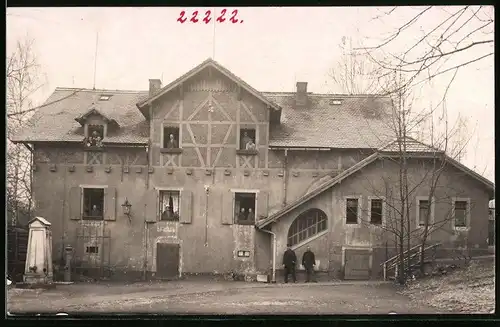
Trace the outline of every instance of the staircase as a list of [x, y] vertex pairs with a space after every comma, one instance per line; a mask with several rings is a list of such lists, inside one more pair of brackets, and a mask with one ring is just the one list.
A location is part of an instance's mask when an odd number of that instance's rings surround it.
[[[418, 245], [411, 248], [403, 253], [404, 260], [404, 265], [408, 273], [420, 268], [421, 253], [424, 252], [424, 265], [432, 263], [435, 259], [436, 250], [442, 243], [435, 243], [424, 248], [422, 245]], [[382, 263], [384, 280], [390, 279], [394, 280], [398, 277], [399, 273], [399, 262], [400, 256], [399, 254]]]

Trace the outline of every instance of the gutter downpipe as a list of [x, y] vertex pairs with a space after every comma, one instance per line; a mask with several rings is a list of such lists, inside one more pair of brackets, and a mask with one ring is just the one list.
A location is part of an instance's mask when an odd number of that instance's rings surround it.
[[264, 229], [260, 229], [260, 230], [273, 236], [273, 241], [272, 239], [273, 244], [273, 248], [272, 265], [272, 278], [271, 283], [276, 283], [276, 246], [277, 248], [276, 239], [276, 235], [275, 233]]
[[285, 207], [287, 202], [287, 181], [288, 177], [287, 168], [287, 158], [288, 150], [289, 149], [285, 148], [284, 153], [284, 161], [283, 182], [283, 201], [282, 206]]

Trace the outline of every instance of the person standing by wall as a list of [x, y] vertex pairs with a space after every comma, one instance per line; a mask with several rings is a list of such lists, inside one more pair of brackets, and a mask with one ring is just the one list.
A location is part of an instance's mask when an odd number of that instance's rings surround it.
[[315, 256], [313, 252], [311, 250], [309, 246], [308, 245], [306, 252], [304, 252], [302, 259], [302, 265], [304, 266], [306, 273], [306, 283], [311, 282], [316, 282], [315, 278], [314, 277], [314, 267], [316, 263], [315, 260]]
[[284, 282], [288, 284], [288, 275], [291, 274], [292, 276], [292, 280], [295, 284], [296, 280], [296, 274], [295, 269], [296, 261], [296, 256], [295, 252], [291, 249], [291, 244], [287, 244], [287, 249], [284, 254], [283, 258], [284, 276]]

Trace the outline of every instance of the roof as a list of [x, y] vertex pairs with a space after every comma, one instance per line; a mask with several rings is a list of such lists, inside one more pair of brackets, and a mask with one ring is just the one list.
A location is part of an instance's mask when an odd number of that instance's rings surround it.
[[[273, 93], [265, 92], [264, 95], [281, 106], [283, 110], [280, 125], [275, 127], [271, 130], [269, 147], [316, 147], [339, 148], [378, 148], [392, 139], [394, 135], [389, 124], [390, 113], [389, 98], [366, 95], [353, 96], [328, 94], [308, 94], [309, 102], [306, 108], [295, 108], [295, 93]], [[330, 104], [330, 99], [341, 99], [341, 104]]]
[[445, 152], [429, 145], [423, 143], [411, 137], [406, 136], [404, 141], [398, 142], [398, 138], [391, 141], [387, 145], [380, 148], [379, 150], [381, 151], [396, 152], [400, 152], [404, 151], [408, 152], [429, 153], [441, 153]]
[[[181, 84], [183, 82], [197, 74], [204, 69], [208, 67], [212, 67], [216, 69], [223, 74], [236, 83], [240, 85], [253, 95], [265, 103], [271, 108], [272, 108], [280, 112], [281, 108], [280, 107], [261, 94], [260, 92], [255, 89], [214, 60], [209, 58], [200, 64], [189, 71], [185, 74], [178, 78], [161, 89], [154, 95], [141, 100], [137, 103], [137, 107], [141, 109], [147, 104], [151, 102], [165, 94]], [[142, 111], [145, 116], [147, 117], [146, 111]]]
[[43, 225], [47, 226], [51, 226], [51, 223], [44, 218], [42, 217], [37, 217], [33, 218], [33, 219], [29, 221], [28, 225], [31, 225], [33, 222], [38, 221], [42, 223]]
[[[401, 152], [392, 151], [389, 149], [393, 149], [397, 143], [397, 139], [380, 148], [373, 154], [364, 159], [330, 179], [327, 179], [324, 183], [319, 185], [314, 189], [304, 195], [278, 211], [272, 214], [268, 217], [256, 223], [257, 228], [262, 228], [274, 222], [283, 216], [332, 187], [338, 184], [346, 178], [380, 158], [389, 155], [396, 155]], [[439, 151], [439, 155], [444, 157], [446, 161], [473, 178], [484, 184], [489, 191], [494, 192], [494, 184], [484, 177], [468, 168], [459, 162]], [[430, 149], [435, 149], [411, 138], [406, 141], [410, 144], [413, 140], [417, 149], [421, 150], [417, 152], [423, 152], [430, 153], [426, 150]], [[418, 148], [415, 144], [418, 143]]]
[[[147, 96], [148, 91], [134, 91], [102, 90], [67, 88], [57, 88], [47, 100], [35, 113], [28, 122], [27, 127], [12, 137], [12, 141], [27, 142], [49, 142], [53, 141], [64, 142], [81, 142], [84, 136], [83, 128], [75, 119], [88, 113], [89, 108], [95, 108], [100, 114], [117, 123], [121, 127], [115, 132], [110, 132], [105, 141], [109, 143], [147, 143], [149, 136], [148, 123], [137, 109], [134, 103]], [[109, 100], [99, 101], [100, 94], [112, 95]]]
[[84, 126], [85, 122], [88, 117], [93, 115], [97, 115], [101, 116], [104, 120], [117, 125], [119, 126], [115, 119], [110, 119], [110, 118], [103, 114], [97, 109], [95, 105], [92, 105], [90, 109], [85, 113], [75, 118], [75, 122], [76, 121], [81, 124], [80, 125]]

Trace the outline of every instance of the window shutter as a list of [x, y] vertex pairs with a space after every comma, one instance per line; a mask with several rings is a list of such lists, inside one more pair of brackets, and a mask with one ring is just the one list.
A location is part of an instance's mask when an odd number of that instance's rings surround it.
[[222, 197], [222, 208], [221, 213], [222, 211], [221, 223], [225, 225], [229, 225], [233, 224], [234, 216], [234, 211], [235, 193], [231, 192], [226, 192]]
[[181, 204], [180, 211], [179, 222], [185, 224], [190, 224], [192, 221], [192, 192], [188, 190], [182, 190], [180, 193], [180, 200]]
[[75, 220], [80, 220], [82, 212], [81, 213], [82, 195], [82, 188], [78, 187], [72, 187], [69, 191], [69, 213], [70, 219]]
[[110, 187], [104, 189], [104, 197], [105, 205], [104, 220], [109, 220], [113, 221], [116, 220], [117, 202], [116, 192], [116, 188]]
[[256, 219], [257, 221], [265, 218], [268, 216], [268, 193], [264, 191], [260, 191], [257, 195], [257, 215]]
[[160, 204], [159, 199], [159, 192], [156, 190], [150, 190], [145, 193], [145, 199], [144, 203], [146, 204], [146, 216], [145, 220], [148, 222], [155, 222], [159, 220], [159, 208]]

